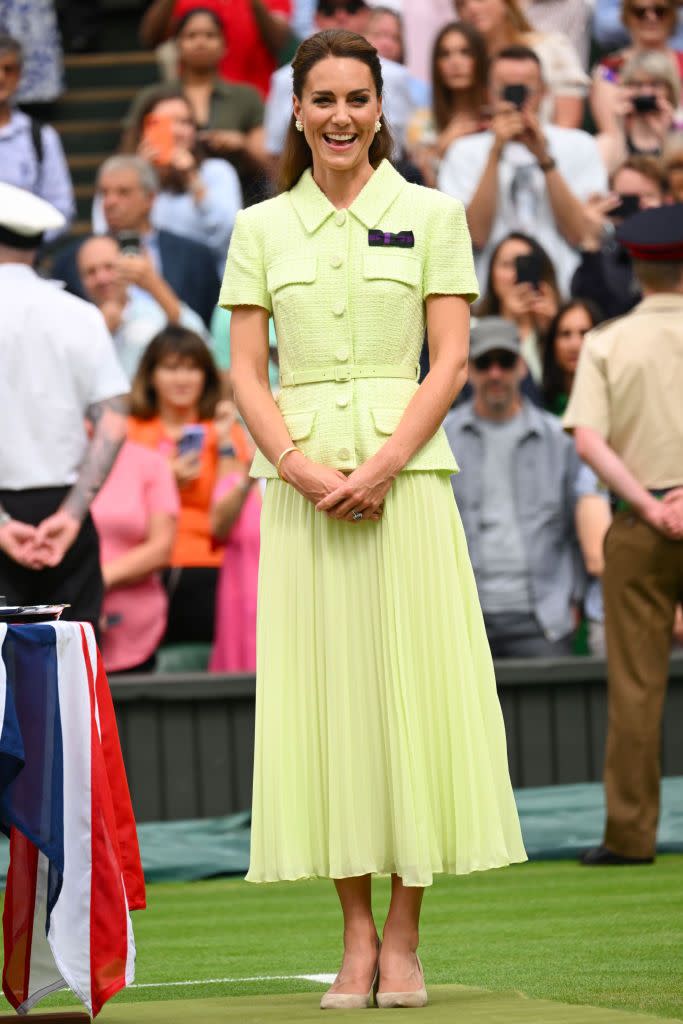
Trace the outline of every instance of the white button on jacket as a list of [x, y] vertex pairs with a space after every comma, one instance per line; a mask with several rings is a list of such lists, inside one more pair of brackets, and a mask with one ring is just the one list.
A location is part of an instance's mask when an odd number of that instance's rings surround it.
[[[439, 192], [407, 183], [387, 161], [382, 161], [348, 211], [336, 210], [306, 170], [291, 191], [239, 212], [234, 228], [219, 302], [221, 306], [259, 305], [273, 315], [277, 334], [282, 387], [277, 400], [293, 442], [312, 460], [344, 470], [353, 469], [375, 453], [395, 430], [417, 386], [416, 374], [425, 328], [425, 299], [431, 294], [458, 294], [472, 302], [479, 295], [463, 204]], [[457, 471], [457, 466], [442, 428], [409, 461], [406, 470]], [[276, 477], [276, 469], [258, 452], [251, 470], [253, 476]], [[287, 385], [298, 376], [312, 381]], [[344, 263], [344, 273], [335, 266], [337, 257]]]

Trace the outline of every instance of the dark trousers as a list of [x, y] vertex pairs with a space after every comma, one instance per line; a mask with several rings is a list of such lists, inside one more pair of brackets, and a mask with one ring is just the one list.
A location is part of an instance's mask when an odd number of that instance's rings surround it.
[[[70, 604], [61, 617], [66, 620], [91, 622], [98, 629], [104, 589], [100, 566], [98, 536], [92, 519], [88, 514], [74, 543], [58, 566], [41, 570], [31, 570], [16, 563], [0, 551], [0, 592], [9, 604]], [[0, 491], [0, 504], [15, 519], [36, 526], [58, 509], [70, 487], [33, 489], [22, 491]]]
[[612, 851], [626, 856], [649, 857], [654, 855], [659, 811], [661, 726], [676, 605], [683, 597], [683, 541], [669, 540], [630, 512], [617, 512], [605, 540], [605, 563], [603, 586], [608, 673], [608, 731], [604, 774], [607, 808], [605, 844]]
[[164, 573], [164, 580], [169, 599], [168, 622], [163, 643], [213, 643], [217, 580], [219, 569], [207, 567], [174, 567]]
[[505, 658], [509, 657], [528, 658], [540, 657], [550, 658], [568, 656], [572, 655], [572, 643], [571, 634], [556, 640], [549, 640], [543, 632], [535, 616], [531, 614], [511, 613], [488, 615], [484, 613], [486, 631], [493, 658]]

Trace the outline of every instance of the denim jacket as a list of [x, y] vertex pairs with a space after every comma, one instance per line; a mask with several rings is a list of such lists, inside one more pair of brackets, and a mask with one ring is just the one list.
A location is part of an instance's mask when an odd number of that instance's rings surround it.
[[[547, 638], [552, 641], [568, 634], [572, 628], [571, 603], [581, 598], [585, 580], [575, 531], [574, 516], [579, 461], [572, 442], [564, 432], [558, 419], [523, 400], [521, 415], [526, 425], [517, 446], [514, 469], [514, 500], [528, 567], [535, 614]], [[461, 470], [460, 475], [452, 477], [452, 484], [464, 526], [475, 576], [481, 564], [479, 523], [482, 500], [481, 468], [484, 454], [484, 443], [471, 400], [452, 411], [445, 420], [445, 431]]]

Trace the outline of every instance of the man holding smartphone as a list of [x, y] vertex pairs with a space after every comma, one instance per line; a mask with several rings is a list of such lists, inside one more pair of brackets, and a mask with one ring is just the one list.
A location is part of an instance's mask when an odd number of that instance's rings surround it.
[[440, 167], [438, 185], [441, 190], [464, 201], [476, 256], [477, 274], [485, 281], [491, 252], [497, 243], [513, 230], [531, 234], [553, 258], [561, 291], [566, 292], [578, 259], [576, 249], [582, 237], [584, 220], [583, 203], [589, 195], [606, 189], [606, 173], [595, 140], [584, 131], [540, 123], [539, 114], [545, 90], [540, 62], [533, 50], [524, 46], [510, 46], [500, 51], [492, 60], [489, 89], [494, 100], [494, 114], [490, 130], [459, 139], [448, 148]]

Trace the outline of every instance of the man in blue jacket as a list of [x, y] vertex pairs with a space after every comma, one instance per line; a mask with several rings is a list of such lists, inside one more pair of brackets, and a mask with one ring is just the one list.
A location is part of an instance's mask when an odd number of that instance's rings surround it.
[[527, 402], [519, 388], [525, 372], [516, 325], [497, 317], [486, 317], [471, 330], [470, 377], [475, 397], [448, 414], [445, 431], [462, 472], [451, 478], [467, 538], [493, 657], [549, 657], [572, 654], [571, 641], [575, 622], [574, 605], [581, 593], [583, 578], [574, 525], [575, 485], [579, 462], [572, 445], [568, 444], [558, 419]]

